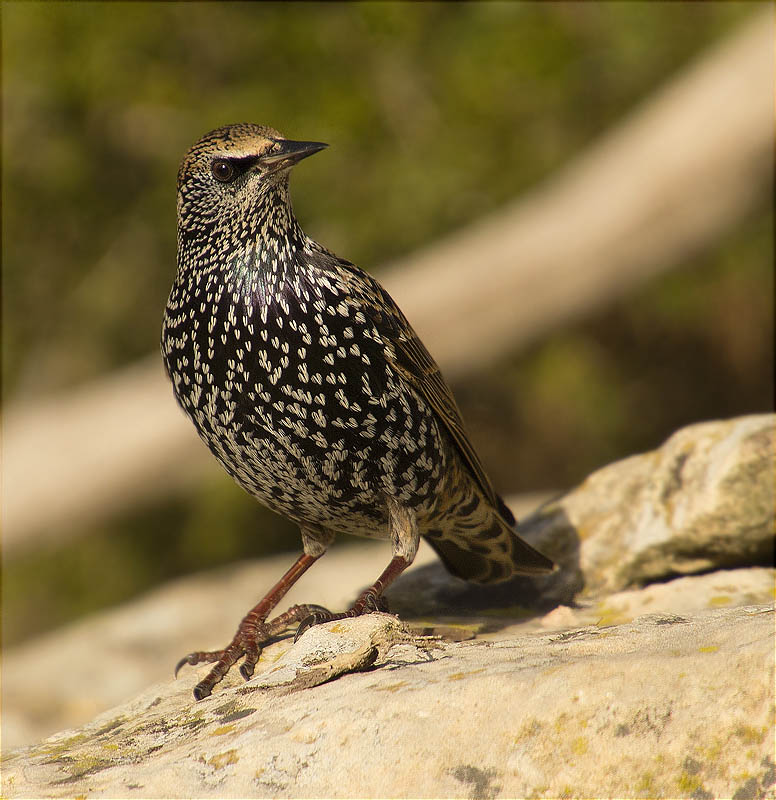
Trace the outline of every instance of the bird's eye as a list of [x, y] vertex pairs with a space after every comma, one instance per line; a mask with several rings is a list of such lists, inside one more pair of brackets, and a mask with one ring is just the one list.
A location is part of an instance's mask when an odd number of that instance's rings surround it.
[[212, 162], [211, 171], [215, 179], [225, 183], [230, 181], [235, 177], [236, 173], [235, 167], [229, 160], [223, 159], [217, 159]]

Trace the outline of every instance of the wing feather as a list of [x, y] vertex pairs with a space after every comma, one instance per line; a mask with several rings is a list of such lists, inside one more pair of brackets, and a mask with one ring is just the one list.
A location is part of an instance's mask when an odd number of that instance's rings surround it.
[[499, 507], [499, 499], [466, 433], [462, 417], [452, 393], [436, 363], [402, 312], [387, 292], [370, 275], [349, 262], [326, 253], [334, 261], [341, 278], [349, 285], [349, 289], [363, 301], [363, 311], [375, 325], [380, 335], [390, 346], [387, 350], [389, 364], [414, 390], [428, 402], [461, 454], [463, 460], [485, 496], [495, 507]]

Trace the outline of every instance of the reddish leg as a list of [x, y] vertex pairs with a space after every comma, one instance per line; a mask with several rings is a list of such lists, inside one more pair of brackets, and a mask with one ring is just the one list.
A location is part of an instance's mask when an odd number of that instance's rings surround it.
[[375, 582], [360, 595], [349, 611], [338, 613], [333, 613], [324, 608], [315, 608], [307, 617], [303, 618], [295, 636], [295, 641], [309, 628], [315, 625], [330, 621], [358, 616], [375, 611], [387, 611], [387, 605], [382, 595], [383, 591], [413, 562], [400, 555], [394, 555], [390, 563]]
[[415, 513], [394, 497], [386, 496], [388, 514], [389, 530], [393, 547], [393, 558], [377, 580], [360, 595], [349, 611], [337, 614], [333, 614], [324, 608], [316, 609], [302, 621], [295, 636], [296, 641], [310, 626], [333, 620], [359, 616], [374, 611], [386, 611], [387, 607], [382, 595], [383, 591], [408, 567], [412, 564], [418, 549], [419, 535]]
[[197, 684], [193, 692], [195, 699], [199, 700], [210, 695], [213, 688], [241, 657], [245, 657], [239, 671], [246, 680], [250, 678], [260, 655], [263, 644], [295, 623], [321, 613], [328, 613], [326, 609], [315, 605], [297, 605], [270, 621], [266, 621], [268, 615], [301, 576], [320, 557], [303, 554], [257, 605], [243, 618], [231, 643], [223, 650], [207, 652], [203, 651], [190, 653], [177, 663], [175, 675], [184, 664], [194, 665], [205, 662], [217, 662], [205, 678]]

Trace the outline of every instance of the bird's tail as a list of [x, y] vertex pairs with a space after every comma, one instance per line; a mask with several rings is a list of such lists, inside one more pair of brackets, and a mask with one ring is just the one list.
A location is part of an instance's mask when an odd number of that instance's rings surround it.
[[506, 580], [517, 574], [531, 575], [546, 574], [553, 571], [555, 564], [531, 546], [516, 533], [514, 516], [498, 497], [498, 509], [482, 498], [480, 503], [465, 517], [457, 516], [452, 524], [439, 529], [433, 528], [423, 532], [425, 537], [449, 571], [454, 575], [463, 579], [479, 583], [493, 583]]

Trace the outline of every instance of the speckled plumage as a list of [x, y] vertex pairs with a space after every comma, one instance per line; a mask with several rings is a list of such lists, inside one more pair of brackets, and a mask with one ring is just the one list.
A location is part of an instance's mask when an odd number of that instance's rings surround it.
[[494, 491], [466, 435], [458, 408], [434, 361], [392, 299], [374, 279], [354, 265], [333, 255], [302, 232], [287, 196], [289, 167], [325, 145], [288, 141], [271, 128], [241, 123], [206, 134], [185, 156], [178, 174], [178, 269], [164, 317], [161, 348], [176, 398], [209, 448], [230, 475], [259, 501], [300, 525], [305, 552], [317, 559], [337, 532], [394, 540], [394, 553], [411, 564], [420, 534], [427, 538], [454, 575], [481, 582], [502, 580], [517, 572], [546, 572], [553, 564], [514, 534], [514, 519]]

